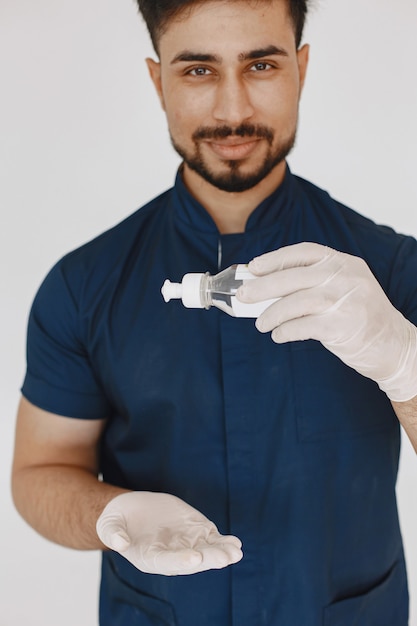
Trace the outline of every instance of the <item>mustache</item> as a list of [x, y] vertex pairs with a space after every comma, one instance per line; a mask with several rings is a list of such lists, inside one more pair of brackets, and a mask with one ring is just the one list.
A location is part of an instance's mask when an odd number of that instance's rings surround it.
[[234, 129], [231, 126], [225, 125], [217, 127], [200, 127], [193, 133], [192, 137], [194, 141], [209, 139], [224, 139], [233, 136], [266, 139], [271, 146], [274, 136], [273, 130], [261, 124], [256, 125], [247, 123], [243, 123]]

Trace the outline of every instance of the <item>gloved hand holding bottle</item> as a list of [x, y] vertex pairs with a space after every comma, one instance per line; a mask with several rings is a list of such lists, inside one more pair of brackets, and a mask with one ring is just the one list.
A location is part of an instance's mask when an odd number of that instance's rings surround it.
[[243, 302], [248, 303], [277, 298], [258, 318], [255, 324], [260, 332], [272, 332], [272, 339], [277, 343], [310, 339], [318, 340], [345, 363], [367, 377], [375, 381], [391, 400], [404, 403], [417, 395], [417, 328], [410, 322], [392, 305], [366, 263], [361, 259], [315, 243], [300, 243], [271, 252], [256, 258], [249, 263], [248, 269], [257, 279], [244, 282], [235, 295]]
[[169, 576], [191, 574], [211, 569], [219, 569], [237, 562], [242, 558], [241, 542], [237, 537], [221, 535], [214, 524], [198, 511], [180, 499], [170, 494], [149, 492], [127, 492], [114, 497], [104, 509], [97, 522], [97, 533], [101, 541], [108, 547], [120, 553], [137, 568], [145, 573], [160, 574]]

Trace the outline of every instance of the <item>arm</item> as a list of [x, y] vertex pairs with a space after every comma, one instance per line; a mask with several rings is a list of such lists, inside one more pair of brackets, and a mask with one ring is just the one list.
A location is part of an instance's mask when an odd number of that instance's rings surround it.
[[18, 411], [15, 452], [12, 475], [12, 488], [15, 505], [22, 516], [35, 530], [52, 541], [76, 549], [103, 549], [109, 547], [120, 553], [141, 571], [166, 575], [189, 574], [230, 565], [242, 559], [241, 542], [236, 537], [221, 535], [214, 524], [198, 511], [178, 498], [170, 494], [129, 491], [98, 481], [98, 445], [106, 420], [91, 421], [62, 417], [39, 409], [23, 398]]
[[106, 420], [83, 420], [63, 417], [41, 410], [22, 397], [18, 412], [16, 431], [15, 450], [12, 474], [12, 491], [15, 505], [21, 515], [30, 525], [47, 539], [68, 547], [79, 549], [100, 549], [104, 547], [97, 535], [95, 526], [97, 519], [108, 502], [113, 498], [126, 490], [103, 483], [98, 480], [98, 443]]
[[396, 402], [392, 401], [392, 405], [399, 420], [410, 440], [416, 453], [417, 453], [417, 396], [406, 402]]

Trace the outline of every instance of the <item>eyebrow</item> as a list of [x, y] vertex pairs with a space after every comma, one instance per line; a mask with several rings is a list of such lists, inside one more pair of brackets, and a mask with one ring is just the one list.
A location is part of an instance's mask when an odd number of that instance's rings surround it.
[[220, 63], [222, 58], [216, 55], [212, 54], [199, 53], [187, 50], [176, 55], [172, 61], [171, 60], [171, 65], [176, 63], [183, 62], [209, 62]]
[[288, 57], [289, 56], [287, 51], [274, 45], [271, 45], [264, 48], [257, 49], [246, 52], [239, 54], [239, 60], [244, 61], [248, 60], [252, 60], [275, 55]]
[[[207, 62], [220, 64], [222, 62], [222, 58], [215, 54], [195, 52], [191, 50], [184, 50], [175, 56], [171, 63], [171, 65], [182, 62]], [[269, 46], [240, 53], [238, 56], [239, 61], [254, 60], [275, 55], [288, 57], [288, 52], [284, 49], [270, 44]]]

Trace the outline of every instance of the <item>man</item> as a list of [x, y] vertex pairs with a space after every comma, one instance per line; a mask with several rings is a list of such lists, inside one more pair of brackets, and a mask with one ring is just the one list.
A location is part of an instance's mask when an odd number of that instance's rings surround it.
[[[184, 160], [174, 187], [111, 230], [61, 260], [46, 278], [35, 300], [29, 324], [28, 365], [18, 417], [13, 482], [15, 505], [32, 526], [53, 541], [79, 549], [104, 549], [99, 623], [103, 625], [308, 626], [339, 624], [405, 626], [408, 621], [407, 581], [395, 497], [400, 421], [416, 448], [417, 372], [417, 246], [415, 240], [376, 225], [331, 199], [326, 193], [290, 173], [284, 160], [294, 143], [300, 96], [308, 63], [308, 47], [300, 44], [307, 3], [287, 0], [180, 2], [139, 1], [160, 61], [147, 60], [150, 74], [167, 117], [172, 143]], [[237, 296], [245, 302], [279, 298], [257, 321], [234, 319], [216, 310], [185, 310], [179, 302], [164, 304], [159, 290], [166, 277], [178, 281], [188, 271], [211, 271], [253, 259], [249, 267], [258, 278], [245, 284]]]

